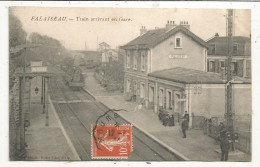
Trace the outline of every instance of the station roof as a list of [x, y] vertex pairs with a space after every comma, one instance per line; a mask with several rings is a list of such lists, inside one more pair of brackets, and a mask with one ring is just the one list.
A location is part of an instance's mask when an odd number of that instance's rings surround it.
[[[214, 55], [227, 56], [228, 54], [228, 37], [225, 36], [221, 37], [216, 36], [211, 39], [207, 41], [207, 42], [209, 46], [208, 55]], [[231, 41], [232, 39], [232, 43], [237, 45], [238, 46], [237, 53], [233, 53], [233, 56], [250, 56], [251, 54], [251, 39], [247, 37], [239, 36], [232, 36]], [[215, 51], [213, 53], [213, 47]]]
[[150, 48], [154, 47], [160, 43], [164, 41], [173, 35], [179, 32], [181, 32], [185, 34], [199, 44], [207, 48], [208, 48], [208, 44], [202, 39], [183, 26], [181, 25], [179, 25], [174, 28], [168, 31], [167, 30], [166, 28], [165, 28], [150, 30], [144, 34], [140, 36], [139, 36], [125, 45], [120, 48], [127, 49], [133, 49], [137, 47], [140, 48]]
[[[53, 66], [47, 66], [47, 72], [32, 72], [32, 71], [31, 67], [26, 67], [25, 72], [26, 76], [32, 76], [30, 77], [39, 76], [46, 76], [44, 77], [51, 76], [59, 76], [57, 75], [61, 76], [65, 75], [65, 72]], [[18, 76], [23, 76], [24, 72], [24, 68], [22, 67], [20, 67], [15, 70], [15, 74]]]
[[[167, 69], [150, 73], [147, 75], [153, 77], [170, 81], [178, 82], [186, 84], [223, 84], [226, 82], [225, 81], [221, 79], [221, 75], [217, 73], [207, 72], [191, 69], [184, 68], [180, 67], [176, 67], [176, 68]], [[242, 78], [238, 77], [234, 77], [234, 80], [239, 82], [240, 83], [251, 83], [250, 79]]]

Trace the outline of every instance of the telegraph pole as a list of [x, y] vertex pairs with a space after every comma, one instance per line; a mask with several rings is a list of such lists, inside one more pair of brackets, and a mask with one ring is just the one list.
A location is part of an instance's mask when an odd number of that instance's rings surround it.
[[233, 9], [228, 9], [227, 12], [228, 12], [227, 19], [227, 28], [228, 46], [228, 50], [227, 69], [227, 73], [226, 94], [226, 105], [227, 103], [226, 110], [226, 114], [225, 112], [226, 120], [227, 129], [232, 135], [233, 131], [233, 121], [232, 102], [232, 82], [231, 84], [232, 78], [232, 71], [231, 66], [233, 50], [232, 36], [233, 30]]

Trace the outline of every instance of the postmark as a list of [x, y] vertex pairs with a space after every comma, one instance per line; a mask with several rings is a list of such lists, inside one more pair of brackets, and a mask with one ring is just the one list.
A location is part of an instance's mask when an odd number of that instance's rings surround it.
[[92, 159], [121, 159], [128, 158], [132, 150], [132, 125], [117, 125], [119, 126], [111, 125], [92, 125], [93, 136], [92, 137]]

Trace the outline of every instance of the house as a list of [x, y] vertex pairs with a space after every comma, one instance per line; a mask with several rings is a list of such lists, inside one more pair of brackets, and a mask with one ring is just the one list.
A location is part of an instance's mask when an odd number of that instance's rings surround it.
[[74, 61], [74, 66], [80, 66], [85, 65], [84, 56], [84, 54], [79, 51], [71, 51], [71, 55]]
[[111, 49], [111, 46], [105, 42], [103, 42], [99, 44], [98, 52], [99, 50], [99, 52], [103, 52], [107, 50]]
[[144, 100], [146, 105], [148, 108], [148, 96], [149, 98], [148, 90], [150, 89], [148, 83], [148, 74], [157, 71], [171, 68], [180, 67], [188, 68], [196, 70], [206, 71], [207, 67], [207, 43], [196, 35], [190, 31], [190, 26], [187, 21], [182, 21], [180, 25], [176, 25], [174, 21], [168, 21], [165, 28], [157, 28], [153, 30], [148, 30], [144, 27], [141, 28], [139, 36], [125, 45], [120, 48], [125, 50], [126, 55], [125, 62], [125, 81], [124, 79], [125, 87], [125, 91], [124, 89], [125, 96], [133, 95], [137, 101]]
[[109, 50], [104, 50], [106, 51], [102, 52], [102, 63], [107, 63], [113, 61], [118, 61], [119, 55], [118, 57], [118, 52], [113, 49], [107, 49]]
[[[233, 36], [232, 39], [233, 47], [233, 51], [231, 67], [234, 76], [244, 77], [251, 78], [251, 42], [250, 38], [241, 36]], [[211, 39], [207, 41], [207, 42], [209, 46], [207, 64], [208, 62], [208, 67], [207, 71], [210, 72], [220, 73], [225, 71], [227, 63], [228, 51], [228, 37], [220, 37], [217, 32], [216, 35]]]

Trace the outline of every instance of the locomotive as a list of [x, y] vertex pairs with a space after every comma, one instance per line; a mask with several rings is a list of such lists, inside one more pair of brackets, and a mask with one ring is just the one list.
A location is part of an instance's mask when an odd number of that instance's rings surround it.
[[83, 76], [80, 68], [75, 66], [73, 67], [69, 66], [65, 66], [65, 69], [63, 66], [63, 70], [67, 73], [66, 74], [64, 77], [64, 81], [66, 85], [75, 90], [77, 90], [81, 89], [84, 85], [84, 76]]

